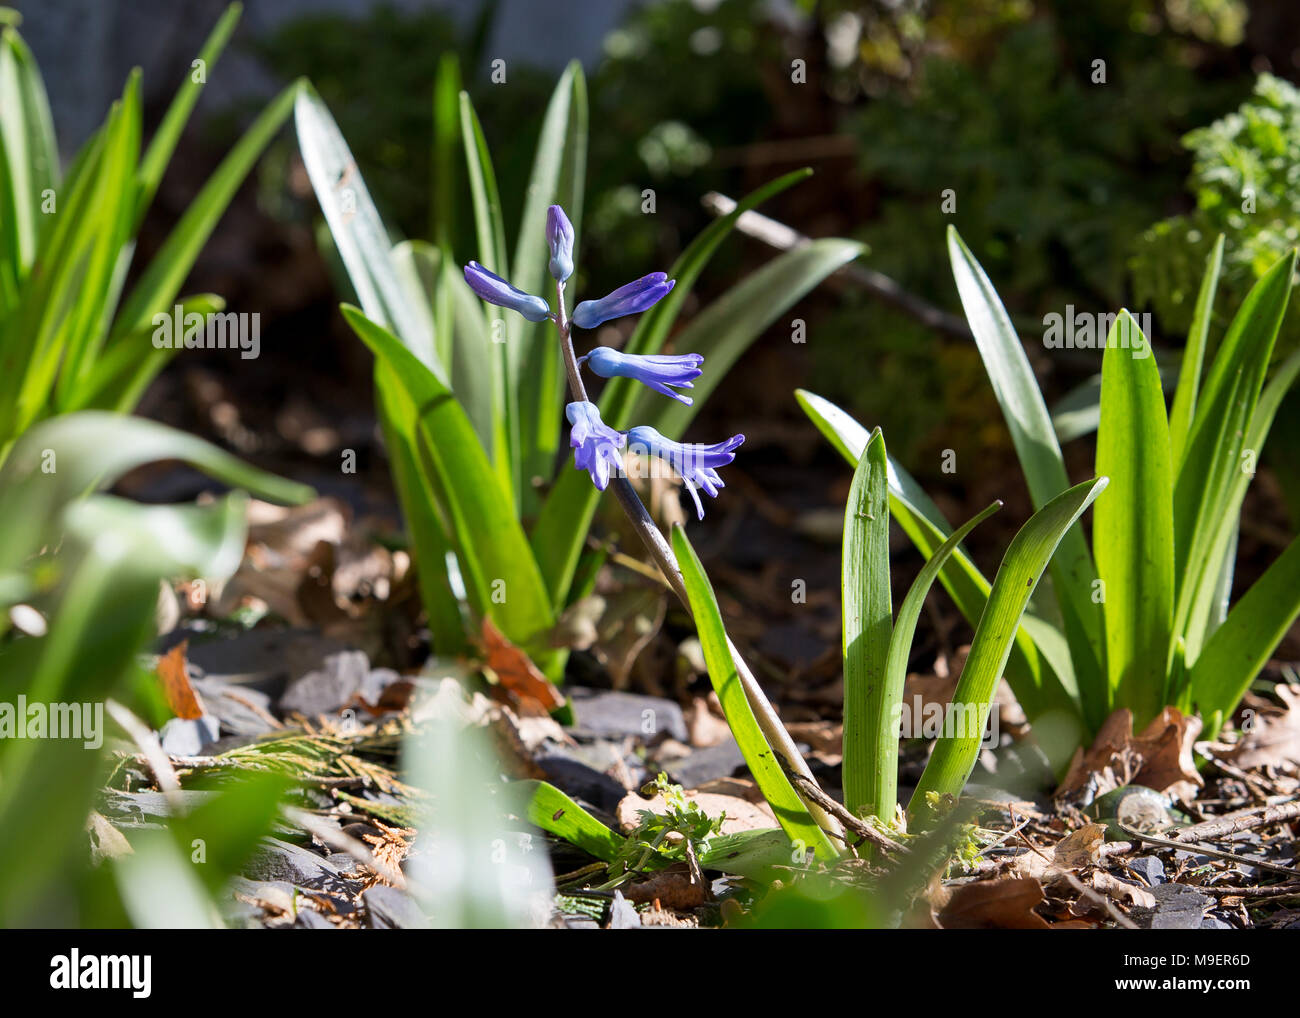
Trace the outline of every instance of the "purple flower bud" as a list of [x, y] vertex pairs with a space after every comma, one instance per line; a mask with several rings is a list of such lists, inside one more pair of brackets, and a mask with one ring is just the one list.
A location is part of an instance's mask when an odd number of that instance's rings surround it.
[[675, 284], [675, 280], [669, 280], [664, 272], [650, 273], [618, 289], [598, 300], [584, 301], [578, 304], [572, 315], [573, 324], [585, 329], [592, 329], [609, 320], [647, 310], [669, 293]]
[[489, 303], [515, 311], [531, 322], [541, 322], [551, 317], [551, 311], [546, 301], [539, 297], [525, 293], [486, 269], [477, 262], [471, 261], [464, 269], [465, 280], [475, 294]]
[[672, 390], [669, 386], [693, 388], [693, 380], [700, 376], [703, 356], [695, 353], [679, 355], [639, 355], [627, 354], [602, 346], [592, 350], [578, 362], [587, 364], [595, 374], [605, 378], [620, 376], [635, 379], [655, 390], [688, 406], [692, 404], [692, 399]]
[[681, 443], [667, 439], [651, 426], [638, 426], [627, 432], [629, 448], [634, 452], [656, 456], [668, 463], [681, 477], [696, 505], [698, 518], [703, 520], [704, 510], [696, 488], [698, 484], [710, 497], [716, 497], [718, 490], [725, 486], [716, 469], [732, 462], [735, 457], [734, 450], [744, 442], [744, 434], [738, 434], [723, 442], [710, 445]]
[[574, 231], [571, 223], [561, 206], [553, 205], [548, 208], [547, 225], [547, 238], [550, 249], [549, 271], [553, 278], [559, 282], [564, 282], [571, 276], [574, 267], [573, 260]]
[[612, 469], [616, 474], [623, 464], [621, 450], [627, 442], [624, 434], [604, 424], [601, 419], [598, 408], [590, 402], [572, 402], [566, 405], [565, 414], [571, 425], [570, 444], [574, 450], [575, 468], [589, 471], [592, 481], [598, 490], [604, 491], [608, 484]]

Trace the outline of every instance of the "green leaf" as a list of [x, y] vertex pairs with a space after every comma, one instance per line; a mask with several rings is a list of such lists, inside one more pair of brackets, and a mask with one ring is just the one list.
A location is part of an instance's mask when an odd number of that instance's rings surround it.
[[891, 782], [882, 764], [893, 755], [896, 769], [897, 739], [891, 736], [893, 720], [885, 671], [891, 636], [892, 607], [889, 565], [889, 518], [887, 496], [887, 458], [883, 436], [878, 428], [872, 434], [855, 471], [845, 510], [842, 553], [842, 639], [844, 682], [843, 737], [843, 782], [846, 807], [857, 816], [873, 815], [892, 822], [894, 802], [885, 800], [883, 792]]
[[1175, 577], [1178, 584], [1174, 632], [1187, 635], [1187, 659], [1194, 660], [1200, 648], [1200, 626], [1192, 621], [1203, 616], [1193, 605], [1208, 601], [1221, 576], [1221, 562], [1213, 560], [1214, 535], [1228, 511], [1231, 478], [1239, 473], [1246, 428], [1259, 400], [1272, 350], [1287, 306], [1296, 259], [1295, 251], [1272, 266], [1251, 289], [1230, 325], [1198, 400], [1174, 490]]
[[626, 839], [617, 834], [590, 814], [567, 795], [547, 782], [532, 780], [510, 782], [507, 790], [515, 812], [537, 828], [561, 838], [598, 859], [608, 863], [616, 859]]
[[414, 414], [412, 431], [418, 435], [421, 464], [439, 502], [462, 572], [471, 606], [479, 616], [490, 615], [510, 640], [528, 651], [545, 671], [556, 659], [547, 642], [556, 618], [524, 534], [467, 416], [448, 388], [391, 333], [367, 318], [358, 308], [343, 304], [342, 313], [355, 332], [390, 369], [410, 403], [404, 412]]
[[[975, 527], [1001, 508], [1003, 504], [997, 500], [952, 534], [928, 559], [901, 604], [889, 643], [884, 673], [882, 702], [880, 712], [873, 718], [875, 747], [872, 766], [879, 787], [874, 799], [885, 812], [876, 811], [885, 820], [893, 820], [893, 807], [897, 799], [898, 749], [900, 734], [901, 707], [916, 626], [926, 598], [940, 571], [961, 542]], [[848, 739], [846, 734], [844, 747], [847, 759]]]
[[646, 390], [637, 405], [637, 422], [652, 425], [668, 437], [677, 440], [732, 365], [775, 320], [830, 274], [859, 256], [865, 248], [856, 242], [829, 237], [782, 254], [728, 290], [693, 319], [675, 338], [674, 345], [678, 351], [701, 353], [705, 358], [705, 371], [692, 390], [693, 405], [687, 406]]
[[108, 487], [130, 469], [159, 460], [175, 459], [187, 462], [216, 479], [266, 499], [289, 504], [302, 504], [316, 495], [311, 488], [260, 471], [196, 437], [144, 419], [96, 411], [85, 411], [52, 418], [32, 428], [18, 441], [0, 471], [0, 519], [7, 521], [0, 542], [0, 576], [6, 573], [39, 548], [68, 503], [97, 488]]
[[155, 195], [161, 179], [207, 79], [230, 39], [242, 13], [242, 3], [232, 3], [227, 8], [206, 40], [197, 58], [203, 72], [197, 81], [194, 68], [188, 73], [169, 106], [141, 161], [136, 178], [137, 192], [132, 228], [133, 234], [137, 231]]
[[[1050, 631], [1046, 623], [1026, 617], [1015, 639], [1006, 676], [1024, 710], [1042, 736], [1039, 740], [1058, 771], [1068, 763], [1070, 749], [1085, 734], [1075, 695], [1062, 683], [1066, 672], [1045, 657], [1040, 640], [1028, 632], [1029, 622], [1038, 621], [1038, 632]], [[953, 531], [946, 519], [911, 476], [895, 460], [889, 459], [890, 512], [923, 556], [931, 557]], [[795, 397], [811, 419], [851, 466], [856, 466], [867, 443], [868, 431], [838, 406], [814, 394], [798, 389]], [[959, 546], [940, 570], [939, 579], [971, 626], [978, 624], [992, 585]]]
[[1270, 656], [1300, 615], [1300, 541], [1300, 537], [1292, 542], [1230, 611], [1225, 621], [1209, 638], [1191, 668], [1188, 683], [1191, 699], [1207, 719], [1217, 711], [1226, 716], [1233, 711]]
[[1145, 337], [1137, 344], [1132, 334], [1141, 331], [1127, 311], [1121, 311], [1111, 329], [1103, 359], [1100, 417], [1095, 474], [1110, 477], [1109, 493], [1094, 509], [1093, 540], [1099, 577], [1104, 585], [1104, 610], [1110, 709], [1126, 707], [1133, 712], [1136, 729], [1141, 730], [1165, 704], [1165, 675], [1170, 651], [1174, 601], [1172, 474], [1169, 430], [1158, 370]]
[[286, 87], [265, 109], [221, 162], [177, 223], [124, 303], [113, 334], [119, 336], [140, 330], [151, 321], [155, 313], [169, 310], [200, 252], [240, 186], [256, 161], [288, 117], [299, 85]]
[[[1040, 508], [1069, 487], [1069, 481], [1051, 419], [1021, 343], [991, 282], [953, 227], [948, 228], [948, 243], [950, 259], [962, 304], [1018, 455], [1035, 509]], [[1077, 681], [1086, 714], [1095, 726], [1107, 697], [1102, 667], [1103, 639], [1100, 606], [1091, 602], [1096, 571], [1079, 527], [1066, 533], [1059, 553], [1051, 566], [1053, 583], [1073, 655]]]
[[1202, 368], [1215, 296], [1224, 253], [1225, 237], [1220, 233], [1206, 263], [1206, 269], [1198, 295], [1185, 349], [1174, 399], [1169, 418], [1171, 458], [1175, 470], [1181, 465], [1184, 448], [1195, 411]]
[[1107, 485], [1106, 477], [1089, 480], [1059, 495], [1034, 514], [1013, 539], [1004, 556], [952, 700], [952, 707], [966, 713], [959, 732], [938, 739], [909, 806], [909, 814], [922, 815], [928, 793], [959, 796], [977, 759], [992, 698], [1011, 651], [1012, 642], [1029, 599], [1064, 535]]
[[438, 363], [433, 344], [433, 329], [429, 307], [415, 288], [396, 271], [392, 258], [392, 243], [344, 138], [325, 105], [310, 84], [302, 82], [285, 93], [293, 98], [295, 124], [304, 164], [337, 249], [363, 310], [370, 319], [385, 326], [445, 385], [448, 381], [444, 367]]
[[674, 526], [672, 537], [673, 549], [681, 568], [711, 681], [729, 725], [755, 781], [774, 812], [782, 828], [796, 846], [812, 852], [817, 860], [827, 862], [837, 857], [838, 852], [822, 830], [814, 821], [787, 778], [782, 766], [760, 729], [737, 673], [712, 587], [684, 531]]
[[45, 86], [33, 55], [17, 31], [7, 26], [0, 35], [0, 108], [6, 112], [0, 120], [0, 185], [0, 247], [0, 269], [8, 286], [16, 287], [35, 261], [45, 218], [41, 212], [44, 191], [58, 186], [59, 174], [58, 152]]

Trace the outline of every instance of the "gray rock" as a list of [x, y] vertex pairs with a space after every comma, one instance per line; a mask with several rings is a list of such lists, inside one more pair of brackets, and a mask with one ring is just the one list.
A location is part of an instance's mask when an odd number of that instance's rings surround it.
[[277, 696], [286, 683], [320, 667], [326, 655], [348, 649], [345, 645], [312, 629], [301, 628], [291, 629], [253, 628], [230, 638], [195, 632], [183, 625], [158, 643], [158, 649], [161, 653], [182, 639], [191, 638], [186, 658], [203, 676], [220, 678], [243, 686], [252, 686]]
[[340, 710], [353, 700], [370, 673], [368, 658], [363, 651], [349, 650], [326, 655], [320, 667], [308, 672], [291, 683], [279, 701], [279, 708], [283, 713], [298, 712], [310, 718]]
[[628, 791], [618, 781], [580, 761], [559, 753], [551, 753], [539, 757], [535, 760], [545, 774], [546, 780], [575, 798], [583, 799], [604, 810], [613, 811]]
[[1199, 929], [1206, 909], [1213, 904], [1213, 899], [1184, 884], [1166, 883], [1150, 888], [1157, 901], [1155, 909], [1149, 911], [1149, 922], [1144, 925], [1151, 929]]
[[1202, 929], [1235, 929], [1228, 923], [1215, 917], [1207, 917], [1202, 920], [1200, 927]]
[[409, 894], [396, 888], [383, 885], [377, 885], [366, 890], [362, 895], [362, 903], [365, 907], [367, 926], [372, 929], [426, 929], [430, 927], [430, 923], [417, 903]]
[[160, 733], [160, 739], [163, 751], [171, 756], [198, 756], [203, 752], [205, 747], [216, 741], [219, 735], [220, 724], [217, 718], [209, 714], [205, 714], [196, 719], [172, 718], [165, 723]]
[[235, 686], [219, 678], [207, 677], [190, 680], [192, 685], [202, 698], [205, 709], [219, 720], [223, 730], [237, 736], [256, 737], [274, 730], [274, 726], [268, 718], [271, 714], [272, 702], [271, 697], [258, 689], [248, 686]]
[[372, 669], [362, 681], [359, 692], [366, 702], [372, 705], [376, 705], [387, 687], [400, 680], [401, 676], [394, 670], [386, 668]]
[[633, 905], [624, 898], [620, 892], [616, 889], [610, 911], [607, 929], [638, 929], [642, 927], [640, 917]]
[[1130, 868], [1144, 878], [1149, 886], [1154, 886], [1165, 883], [1167, 879], [1163, 863], [1159, 858], [1152, 856], [1143, 856], [1132, 860], [1129, 864]]
[[312, 908], [303, 908], [298, 912], [295, 923], [295, 928], [312, 929], [338, 929], [324, 915]]
[[347, 886], [349, 882], [343, 878], [341, 870], [327, 859], [303, 847], [275, 838], [267, 838], [262, 840], [253, 856], [245, 868], [245, 874], [254, 880], [269, 881], [281, 881], [314, 889], [333, 889]]
[[575, 720], [572, 733], [576, 736], [616, 738], [629, 735], [649, 745], [668, 737], [685, 743], [689, 737], [682, 710], [678, 704], [665, 698], [575, 687], [567, 691], [571, 696]]
[[745, 766], [744, 758], [734, 738], [730, 737], [716, 746], [697, 750], [685, 757], [664, 764], [664, 770], [674, 782], [688, 789], [695, 788], [717, 778], [730, 777]]

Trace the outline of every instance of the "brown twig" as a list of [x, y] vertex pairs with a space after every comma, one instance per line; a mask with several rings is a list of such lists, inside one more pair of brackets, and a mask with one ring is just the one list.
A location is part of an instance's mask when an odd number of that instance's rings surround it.
[[893, 851], [903, 851], [903, 846], [886, 835], [877, 828], [859, 818], [830, 796], [810, 779], [801, 774], [787, 770], [787, 776], [801, 796], [814, 802], [826, 812], [834, 817], [849, 831], [860, 836], [860, 840], [852, 846], [857, 847], [865, 841], [871, 842], [881, 848]]
[[1181, 829], [1173, 836], [1175, 841], [1191, 841], [1210, 840], [1274, 823], [1300, 818], [1300, 800], [1258, 807], [1221, 817]]

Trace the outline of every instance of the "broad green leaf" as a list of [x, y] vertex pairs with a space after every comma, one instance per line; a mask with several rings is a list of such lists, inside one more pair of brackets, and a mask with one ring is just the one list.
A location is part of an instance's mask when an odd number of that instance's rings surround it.
[[[1053, 751], [1062, 746], [1073, 746], [1084, 733], [1076, 697], [1063, 683], [1065, 672], [1051, 664], [1029, 631], [1029, 615], [1017, 635], [1007, 667], [1007, 679], [1027, 715], [1044, 734], [1039, 741], [1058, 769], [1068, 763], [1068, 751], [1053, 758]], [[924, 557], [931, 557], [953, 531], [944, 516], [909, 474], [890, 458], [888, 475], [891, 513]], [[814, 394], [798, 389], [795, 397], [811, 419], [851, 466], [857, 466], [869, 432], [838, 406]], [[968, 622], [976, 626], [984, 609], [992, 585], [959, 546], [939, 572], [940, 580]], [[1038, 632], [1048, 631], [1048, 624], [1039, 622]]]
[[963, 711], [959, 732], [938, 739], [909, 806], [909, 814], [923, 816], [928, 793], [959, 796], [977, 759], [992, 698], [1011, 651], [1012, 642], [1029, 599], [1064, 535], [1108, 484], [1106, 478], [1099, 477], [1069, 489], [1047, 503], [1019, 531], [1005, 553], [952, 700], [952, 708]]
[[448, 537], [455, 548], [472, 608], [479, 616], [490, 615], [508, 638], [528, 651], [545, 671], [552, 666], [555, 655], [546, 644], [556, 617], [521, 528], [467, 416], [448, 388], [392, 333], [368, 319], [358, 308], [343, 304], [342, 313], [355, 332], [390, 369], [409, 399], [419, 439], [418, 448], [422, 468], [433, 489], [447, 524]]
[[435, 486], [425, 475], [418, 453], [416, 408], [390, 365], [377, 361], [375, 369], [376, 405], [393, 481], [416, 562], [416, 576], [435, 651], [442, 656], [456, 656], [470, 651], [461, 605], [448, 571], [448, 556], [455, 554], [444, 523], [438, 512]]
[[539, 829], [563, 839], [598, 859], [607, 862], [614, 861], [626, 840], [594, 817], [563, 792], [545, 781], [528, 780], [510, 783], [506, 788], [515, 812]]
[[499, 276], [509, 278], [509, 268], [505, 237], [504, 221], [495, 171], [482, 129], [468, 92], [462, 91], [459, 96], [462, 138], [474, 212], [478, 250], [475, 260]]
[[[1186, 626], [1186, 653], [1193, 662], [1207, 638], [1227, 618], [1241, 508], [1278, 409], [1300, 372], [1300, 350], [1287, 358], [1265, 388], [1252, 414], [1235, 468], [1227, 472], [1224, 483], [1229, 493], [1222, 514], [1212, 521], [1205, 557], [1206, 578], [1194, 587], [1194, 596], [1190, 601]], [[1207, 579], [1217, 569], [1218, 581], [1212, 585]]]
[[1195, 412], [1199, 386], [1218, 280], [1221, 268], [1225, 242], [1225, 236], [1220, 234], [1207, 260], [1205, 274], [1200, 288], [1186, 345], [1177, 387], [1169, 418], [1171, 460], [1175, 470], [1180, 467], [1184, 448]]
[[1233, 711], [1284, 636], [1300, 615], [1300, 539], [1295, 539], [1230, 611], [1226, 619], [1207, 641], [1191, 668], [1188, 682], [1191, 700], [1207, 719], [1219, 711], [1225, 716]]
[[1171, 454], [1167, 417], [1158, 371], [1145, 338], [1133, 343], [1139, 327], [1126, 310], [1120, 312], [1111, 329], [1103, 359], [1096, 475], [1110, 477], [1109, 494], [1094, 507], [1093, 538], [1098, 574], [1103, 584], [1107, 671], [1111, 708], [1130, 708], [1138, 731], [1165, 705], [1165, 677], [1173, 623], [1174, 585]]
[[[937, 576], [959, 544], [975, 527], [1001, 508], [1002, 502], [994, 502], [952, 534], [927, 560], [900, 606], [889, 644], [885, 667], [881, 710], [872, 720], [874, 748], [871, 763], [878, 789], [874, 800], [881, 805], [875, 814], [887, 820], [893, 820], [893, 808], [897, 800], [898, 751], [900, 735], [901, 706], [917, 623], [926, 598]], [[847, 759], [848, 738], [846, 733], [844, 747]]]
[[737, 359], [781, 315], [830, 274], [859, 256], [865, 248], [856, 242], [829, 237], [782, 254], [742, 280], [703, 310], [675, 337], [674, 346], [678, 351], [700, 353], [705, 357], [704, 372], [691, 392], [694, 403], [690, 407], [646, 390], [637, 404], [637, 424], [650, 424], [670, 438], [679, 439], [692, 419]]
[[7, 521], [0, 539], [0, 574], [6, 573], [39, 548], [68, 503], [97, 488], [108, 487], [130, 469], [158, 460], [176, 459], [187, 462], [220, 481], [262, 498], [293, 505], [306, 502], [316, 494], [310, 487], [281, 479], [256, 469], [199, 438], [144, 419], [96, 411], [85, 411], [52, 418], [32, 428], [18, 441], [0, 471], [0, 519]]
[[[1003, 305], [989, 279], [953, 227], [948, 228], [949, 256], [963, 307], [1017, 453], [1034, 506], [1039, 509], [1070, 486], [1052, 422], [1027, 357]], [[1068, 531], [1051, 566], [1052, 578], [1074, 658], [1076, 677], [1086, 713], [1095, 725], [1107, 698], [1103, 673], [1103, 634], [1099, 606], [1092, 601], [1096, 571], [1079, 527]]]
[[844, 687], [843, 732], [843, 783], [846, 807], [857, 816], [875, 815], [890, 823], [894, 816], [894, 802], [884, 800], [884, 790], [891, 783], [882, 766], [888, 757], [897, 755], [897, 738], [891, 738], [893, 716], [885, 674], [892, 628], [892, 606], [889, 564], [889, 520], [887, 486], [887, 458], [883, 436], [878, 428], [872, 434], [856, 468], [845, 509], [842, 550], [842, 640]]
[[396, 272], [392, 259], [392, 243], [344, 138], [322, 100], [309, 83], [303, 82], [284, 93], [292, 101], [300, 151], [311, 182], [337, 250], [366, 316], [390, 329], [442, 383], [449, 383], [444, 368], [437, 361], [433, 347], [433, 329], [430, 312], [420, 294]]
[[31, 52], [16, 30], [7, 26], [0, 35], [0, 107], [5, 113], [0, 119], [0, 184], [0, 234], [0, 268], [10, 286], [16, 286], [26, 275], [36, 257], [45, 218], [41, 211], [45, 192], [59, 184], [58, 153], [47, 95], [39, 69]]
[[1213, 363], [1196, 406], [1176, 480], [1174, 503], [1177, 576], [1186, 583], [1191, 541], [1199, 519], [1220, 506], [1224, 493], [1212, 490], [1207, 482], [1227, 453], [1219, 444], [1225, 418], [1231, 413], [1237, 376], [1240, 372], [1248, 420], [1262, 386], [1275, 339], [1287, 305], [1295, 263], [1295, 252], [1274, 264], [1251, 289], [1231, 323]]
[[763, 735], [739, 679], [712, 587], [684, 531], [674, 526], [672, 537], [673, 548], [682, 572], [712, 685], [719, 699], [725, 716], [753, 777], [784, 830], [796, 847], [812, 852], [817, 860], [827, 862], [837, 857], [838, 851], [811, 816], [787, 778], [781, 763]]

